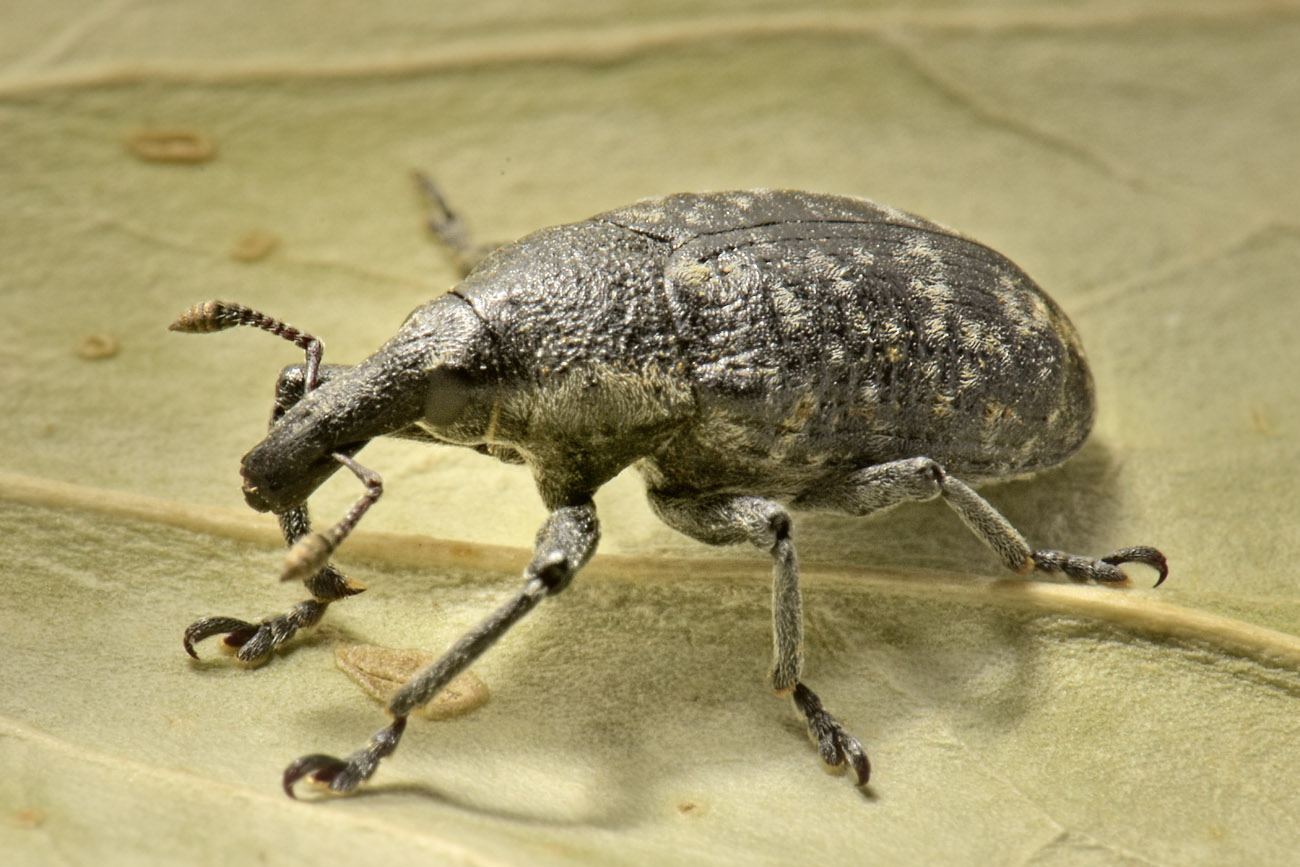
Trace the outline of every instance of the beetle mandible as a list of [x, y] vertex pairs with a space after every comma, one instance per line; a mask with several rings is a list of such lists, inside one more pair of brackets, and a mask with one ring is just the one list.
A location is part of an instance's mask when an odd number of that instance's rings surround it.
[[[1018, 572], [1060, 572], [1073, 581], [1119, 584], [1127, 580], [1117, 564], [1139, 561], [1167, 576], [1165, 557], [1153, 547], [1128, 547], [1097, 559], [1031, 548], [1015, 528], [967, 484], [1030, 474], [1059, 464], [1082, 446], [1095, 414], [1092, 379], [1076, 332], [1060, 308], [1014, 264], [989, 248], [930, 221], [861, 199], [793, 191], [753, 190], [667, 196], [537, 232], [486, 256], [453, 290], [411, 312], [394, 337], [356, 366], [322, 365], [319, 340], [248, 308], [216, 301], [194, 306], [171, 326], [202, 333], [242, 324], [264, 328], [303, 347], [308, 360], [281, 372], [269, 433], [242, 460], [243, 491], [250, 507], [277, 514], [290, 547], [284, 575], [304, 580], [312, 598], [259, 624], [226, 617], [204, 617], [185, 631], [184, 646], [220, 633], [244, 661], [260, 660], [357, 588], [328, 559], [382, 489], [381, 478], [352, 459], [370, 439], [387, 435], [461, 446], [530, 468], [549, 516], [537, 536], [522, 589], [400, 690], [388, 705], [394, 721], [348, 758], [306, 755], [285, 769], [284, 790], [307, 777], [341, 794], [357, 788], [398, 745], [408, 713], [427, 702], [544, 598], [563, 590], [596, 549], [600, 530], [591, 496], [624, 468], [635, 465], [644, 478], [652, 508], [667, 525], [710, 545], [753, 543], [773, 558], [774, 690], [791, 696], [824, 762], [866, 784], [871, 769], [863, 748], [801, 680], [802, 611], [789, 508], [863, 514], [941, 497], [1006, 566]], [[311, 532], [305, 501], [341, 465], [356, 473], [366, 492], [340, 522], [322, 533]], [[468, 255], [461, 224], [428, 181], [433, 226], [456, 251]]]

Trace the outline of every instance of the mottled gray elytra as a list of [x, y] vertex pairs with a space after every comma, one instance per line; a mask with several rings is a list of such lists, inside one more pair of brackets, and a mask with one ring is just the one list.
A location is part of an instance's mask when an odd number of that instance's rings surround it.
[[[561, 591], [593, 554], [600, 534], [592, 493], [629, 465], [643, 474], [653, 510], [670, 526], [709, 545], [752, 543], [773, 555], [774, 689], [793, 698], [824, 761], [865, 785], [871, 770], [863, 748], [801, 680], [802, 613], [789, 507], [864, 515], [898, 504], [942, 497], [1011, 570], [1061, 572], [1073, 581], [1119, 584], [1128, 580], [1117, 564], [1139, 561], [1167, 575], [1164, 555], [1150, 546], [1126, 548], [1096, 559], [1031, 548], [1012, 525], [966, 484], [1029, 474], [1059, 464], [1080, 448], [1094, 416], [1093, 382], [1076, 332], [1062, 310], [1014, 264], [989, 248], [927, 220], [859, 199], [802, 192], [757, 190], [667, 196], [537, 232], [481, 258], [455, 289], [411, 312], [394, 337], [357, 366], [321, 365], [321, 344], [314, 337], [240, 305], [208, 301], [189, 310], [171, 327], [199, 333], [247, 324], [279, 334], [307, 351], [307, 362], [281, 372], [269, 434], [243, 458], [244, 494], [252, 508], [277, 513], [291, 549], [283, 575], [305, 581], [312, 598], [259, 624], [220, 616], [200, 619], [185, 632], [184, 647], [219, 633], [244, 661], [259, 660], [320, 617], [331, 602], [360, 591], [328, 559], [383, 488], [380, 477], [351, 459], [371, 438], [391, 436], [466, 447], [530, 469], [550, 515], [537, 536], [524, 587], [397, 693], [388, 706], [395, 721], [345, 760], [318, 754], [297, 759], [283, 774], [287, 794], [306, 776], [338, 793], [354, 790], [397, 747], [409, 712], [427, 702], [546, 596]], [[341, 465], [356, 473], [366, 492], [343, 519], [324, 533], [311, 533], [305, 501]], [[475, 259], [461, 224], [431, 182], [419, 177], [430, 204], [430, 224], [464, 262]]]

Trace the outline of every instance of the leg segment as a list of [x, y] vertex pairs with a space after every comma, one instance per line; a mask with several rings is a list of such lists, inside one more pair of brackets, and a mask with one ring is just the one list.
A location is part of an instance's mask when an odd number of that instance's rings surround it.
[[824, 710], [819, 697], [800, 681], [802, 662], [802, 612], [797, 563], [788, 512], [774, 501], [756, 497], [725, 495], [672, 496], [652, 490], [649, 501], [658, 515], [670, 526], [701, 541], [715, 545], [749, 542], [771, 553], [774, 565], [773, 594], [773, 627], [774, 659], [770, 678], [778, 695], [791, 694], [795, 705], [806, 720], [810, 736], [828, 766], [839, 769], [851, 765], [859, 786], [868, 782], [870, 766], [861, 743]]
[[319, 753], [305, 756], [291, 763], [285, 770], [283, 784], [287, 794], [293, 798], [295, 784], [305, 777], [328, 786], [331, 792], [346, 794], [373, 775], [380, 760], [393, 752], [400, 739], [410, 712], [431, 700], [452, 680], [498, 640], [544, 598], [562, 591], [594, 552], [600, 535], [593, 503], [579, 504], [554, 510], [537, 536], [532, 560], [524, 572], [524, 587], [453, 645], [436, 661], [404, 686], [389, 702], [389, 711], [395, 722], [377, 732], [364, 747], [343, 760]]
[[449, 207], [439, 186], [429, 177], [418, 171], [412, 171], [412, 177], [426, 207], [426, 224], [431, 232], [452, 255], [461, 276], [467, 275], [490, 253], [499, 245], [477, 245], [471, 242], [470, 235], [463, 218]]
[[1008, 568], [1021, 573], [1034, 569], [1046, 572], [1060, 572], [1073, 581], [1119, 584], [1129, 579], [1117, 565], [1128, 562], [1146, 563], [1160, 572], [1156, 586], [1163, 582], [1168, 572], [1164, 556], [1156, 549], [1144, 546], [1124, 548], [1098, 559], [1083, 557], [1050, 550], [1032, 550], [1017, 530], [985, 500], [959, 479], [947, 474], [937, 462], [923, 456], [871, 466], [850, 474], [842, 483], [795, 500], [796, 507], [834, 510], [863, 515], [905, 502], [925, 501], [941, 496], [972, 532], [994, 551]]
[[305, 391], [313, 390], [318, 385], [318, 374], [324, 350], [323, 342], [308, 333], [246, 306], [216, 300], [195, 304], [182, 314], [169, 326], [169, 330], [185, 333], [210, 333], [240, 326], [255, 327], [285, 339], [304, 350], [306, 358], [305, 373]]
[[[286, 612], [255, 623], [228, 617], [204, 617], [189, 626], [183, 635], [183, 646], [190, 656], [197, 658], [194, 644], [208, 637], [224, 634], [223, 645], [237, 649], [236, 658], [247, 663], [259, 662], [296, 634], [298, 630], [315, 625], [322, 617], [331, 602], [362, 592], [366, 588], [349, 579], [332, 564], [328, 564], [306, 577], [300, 574], [291, 577], [302, 578], [312, 598], [302, 601]], [[320, 365], [318, 355], [315, 364], [297, 365], [282, 370], [276, 386], [276, 395], [269, 426], [273, 426], [308, 390], [313, 378], [322, 383], [348, 369], [341, 365]], [[286, 542], [292, 547], [313, 537], [307, 507], [303, 505], [277, 516]], [[308, 345], [319, 346], [319, 342], [307, 335]]]

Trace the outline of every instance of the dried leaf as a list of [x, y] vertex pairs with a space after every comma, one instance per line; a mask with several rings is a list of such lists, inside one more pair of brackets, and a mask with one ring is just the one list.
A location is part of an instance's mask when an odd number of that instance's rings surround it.
[[[368, 695], [385, 705], [400, 688], [437, 659], [436, 654], [414, 649], [395, 649], [372, 645], [348, 645], [335, 649], [335, 664]], [[471, 670], [467, 670], [455, 678], [431, 701], [415, 712], [432, 720], [444, 720], [469, 713], [486, 703], [489, 697], [488, 686]]]
[[[0, 588], [0, 849], [8, 863], [235, 863], [250, 859], [322, 863], [681, 863], [706, 857], [721, 862], [1291, 864], [1300, 848], [1300, 697], [1293, 643], [1300, 630], [1298, 432], [1300, 183], [1294, 173], [1300, 82], [1300, 5], [1293, 0], [1075, 0], [1071, 3], [717, 0], [702, 3], [428, 4], [397, 0], [359, 6], [231, 3], [16, 3], [0, 29]], [[871, 519], [798, 515], [796, 537], [806, 570], [807, 680], [867, 746], [876, 774], [867, 798], [818, 766], [788, 703], [766, 694], [768, 565], [761, 552], [708, 550], [659, 524], [631, 473], [600, 492], [604, 555], [474, 665], [493, 690], [491, 707], [448, 725], [411, 727], [364, 797], [307, 808], [279, 792], [281, 769], [304, 752], [348, 753], [386, 720], [331, 670], [328, 651], [357, 642], [441, 651], [512, 591], [543, 513], [527, 472], [466, 451], [378, 441], [365, 451], [387, 492], [336, 558], [371, 589], [330, 607], [325, 624], [262, 667], [245, 671], [203, 643], [198, 663], [183, 655], [180, 632], [202, 614], [256, 619], [302, 598], [275, 580], [283, 555], [275, 523], [244, 508], [236, 464], [264, 429], [275, 373], [301, 356], [263, 333], [172, 334], [166, 324], [195, 301], [243, 301], [306, 328], [327, 341], [326, 363], [354, 363], [388, 338], [409, 310], [455, 283], [455, 263], [424, 239], [409, 170], [429, 172], [481, 242], [509, 238], [644, 197], [686, 189], [796, 187], [868, 196], [952, 225], [1003, 251], [1042, 283], [1078, 325], [1095, 370], [1101, 409], [1093, 441], [1063, 470], [986, 492], [1032, 542], [1087, 554], [1149, 542], [1170, 555], [1172, 576], [1159, 591], [1016, 585], [939, 503]], [[195, 130], [219, 146], [205, 163], [177, 164], [133, 157], [122, 138], [133, 129]], [[283, 243], [254, 268], [232, 257], [231, 242], [257, 226]], [[360, 492], [340, 473], [311, 503], [317, 516], [341, 515]], [[123, 350], [91, 364], [75, 351], [84, 335], [111, 334]]]

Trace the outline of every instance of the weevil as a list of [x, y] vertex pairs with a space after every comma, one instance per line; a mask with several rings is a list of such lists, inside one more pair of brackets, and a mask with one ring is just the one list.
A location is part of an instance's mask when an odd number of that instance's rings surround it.
[[[1121, 563], [1145, 563], [1167, 577], [1166, 559], [1155, 547], [1128, 547], [1097, 559], [1035, 548], [969, 484], [1022, 476], [1059, 465], [1080, 447], [1093, 424], [1094, 385], [1078, 335], [1065, 314], [1029, 277], [1000, 253], [933, 222], [862, 199], [795, 191], [753, 190], [666, 196], [537, 232], [483, 257], [454, 289], [413, 311], [389, 341], [356, 366], [322, 365], [322, 343], [310, 335], [243, 306], [212, 301], [192, 307], [171, 327], [199, 333], [248, 324], [285, 337], [306, 351], [306, 362], [281, 371], [269, 431], [242, 459], [243, 494], [252, 508], [277, 514], [290, 546], [283, 577], [303, 579], [312, 598], [262, 623], [207, 616], [185, 630], [184, 647], [219, 633], [244, 661], [259, 661], [322, 616], [328, 604], [359, 591], [328, 559], [382, 490], [380, 477], [353, 459], [366, 442], [385, 435], [464, 447], [529, 468], [549, 515], [536, 537], [521, 589], [397, 692], [387, 707], [394, 720], [346, 759], [313, 753], [290, 763], [282, 778], [287, 795], [304, 777], [344, 794], [366, 781], [399, 744], [408, 714], [428, 701], [542, 600], [563, 590], [593, 554], [600, 536], [592, 494], [627, 466], [641, 472], [653, 510], [668, 526], [709, 545], [751, 543], [773, 558], [773, 689], [793, 700], [823, 761], [866, 785], [871, 769], [864, 749], [802, 680], [802, 604], [790, 509], [868, 515], [899, 504], [942, 498], [1009, 569], [1061, 574], [1076, 582], [1127, 583]], [[366, 490], [343, 519], [322, 533], [311, 532], [306, 500], [341, 465], [355, 473]], [[462, 253], [470, 249], [454, 215], [426, 180], [434, 229]]]

